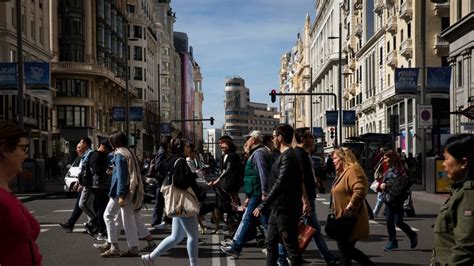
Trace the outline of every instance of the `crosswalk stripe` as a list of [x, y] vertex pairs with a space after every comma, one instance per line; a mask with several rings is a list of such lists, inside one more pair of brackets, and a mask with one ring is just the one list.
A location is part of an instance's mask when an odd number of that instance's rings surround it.
[[219, 241], [219, 237], [217, 234], [213, 234], [212, 237], [212, 243], [213, 247], [212, 248], [214, 252], [212, 254], [211, 265], [214, 266], [221, 266], [219, 253], [220, 253], [219, 247], [220, 245]]
[[66, 212], [71, 212], [74, 210], [70, 209], [68, 210], [54, 210], [53, 212], [57, 213]]
[[326, 202], [320, 202], [325, 205], [330, 205], [330, 203], [325, 201]]
[[326, 201], [326, 199], [324, 198], [316, 198], [317, 201]]
[[40, 232], [43, 233], [44, 233], [50, 230], [51, 229], [40, 229]]
[[40, 224], [40, 227], [59, 227], [59, 224]]

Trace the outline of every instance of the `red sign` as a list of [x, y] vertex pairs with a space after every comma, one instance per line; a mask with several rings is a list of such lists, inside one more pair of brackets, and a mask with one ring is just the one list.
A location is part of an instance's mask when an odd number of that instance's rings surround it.
[[474, 120], [474, 105], [472, 105], [468, 107], [461, 111], [461, 114], [467, 117], [468, 119], [473, 120]]

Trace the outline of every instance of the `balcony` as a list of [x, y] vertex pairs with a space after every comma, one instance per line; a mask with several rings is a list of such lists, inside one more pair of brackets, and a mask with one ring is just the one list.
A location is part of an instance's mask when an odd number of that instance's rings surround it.
[[376, 101], [375, 97], [370, 97], [370, 98], [363, 101], [360, 108], [362, 112], [367, 114], [368, 113], [375, 112], [376, 110]]
[[434, 5], [433, 9], [436, 16], [441, 17], [449, 17], [450, 5], [450, 1], [446, 1], [443, 3], [434, 3]]
[[100, 76], [108, 79], [114, 82], [121, 87], [125, 89], [125, 80], [116, 76], [112, 71], [104, 66], [100, 65], [88, 64], [84, 63], [72, 62], [56, 62], [51, 64], [51, 68], [52, 72], [58, 72], [68, 74], [81, 74], [95, 76]]
[[413, 47], [412, 46], [412, 39], [411, 38], [404, 40], [400, 45], [400, 50], [399, 48], [400, 55], [404, 56], [404, 57], [408, 58], [412, 56]]
[[388, 53], [386, 57], [386, 61], [387, 65], [393, 68], [395, 68], [397, 65], [397, 52], [396, 50], [392, 50], [392, 51]]
[[355, 28], [354, 32], [356, 36], [360, 38], [362, 35], [363, 29], [362, 24], [357, 24], [355, 27]]
[[381, 14], [383, 12], [384, 4], [382, 0], [376, 0], [374, 4], [374, 13]]
[[350, 58], [348, 62], [349, 68], [350, 69], [353, 71], [357, 70], [356, 69], [356, 59], [354, 58]]
[[412, 4], [412, 0], [404, 0], [400, 7], [399, 16], [400, 18], [405, 20], [406, 21], [407, 21], [411, 20], [413, 11]]
[[345, 76], [350, 75], [352, 74], [352, 70], [350, 69], [349, 64], [348, 66], [347, 64], [343, 66], [343, 75]]
[[387, 20], [386, 31], [391, 32], [389, 33], [395, 34], [397, 30], [397, 19], [395, 15], [391, 15]]
[[357, 90], [358, 84], [356, 83], [352, 83], [349, 88], [349, 93], [354, 96], [357, 94]]
[[441, 34], [435, 34], [435, 38], [433, 48], [436, 55], [441, 56], [448, 56], [449, 52], [449, 42], [444, 39], [444, 38], [439, 35]]
[[362, 1], [360, 0], [355, 0], [354, 3], [354, 10], [357, 10], [362, 9]]
[[350, 98], [350, 94], [348, 90], [346, 90], [348, 89], [344, 90], [344, 94], [343, 97], [345, 100], [349, 100]]

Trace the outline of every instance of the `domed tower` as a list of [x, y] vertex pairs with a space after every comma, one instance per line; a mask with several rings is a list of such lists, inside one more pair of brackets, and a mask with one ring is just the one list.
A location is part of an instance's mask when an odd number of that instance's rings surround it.
[[228, 135], [232, 137], [238, 148], [243, 147], [244, 141], [243, 136], [248, 133], [248, 122], [251, 116], [248, 104], [249, 102], [249, 89], [245, 87], [245, 83], [244, 79], [238, 76], [231, 76], [225, 78], [225, 118], [224, 135]]

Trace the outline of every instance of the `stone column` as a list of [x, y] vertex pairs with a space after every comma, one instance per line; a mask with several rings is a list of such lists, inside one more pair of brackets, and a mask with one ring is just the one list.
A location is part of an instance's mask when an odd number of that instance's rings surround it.
[[93, 1], [85, 1], [84, 4], [84, 27], [83, 32], [85, 39], [85, 47], [84, 52], [85, 58], [85, 63], [89, 64], [93, 63], [92, 44], [92, 35], [95, 34], [95, 29], [92, 28], [92, 18], [95, 16], [92, 13], [91, 2]]

